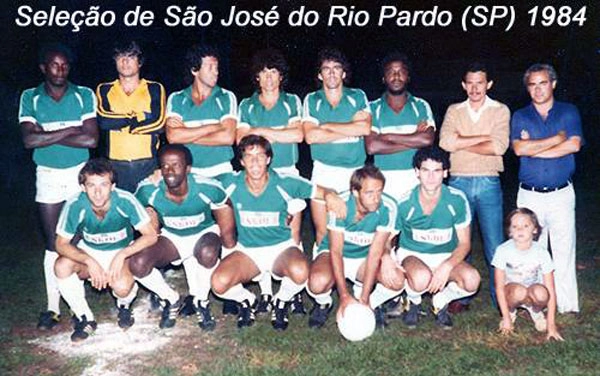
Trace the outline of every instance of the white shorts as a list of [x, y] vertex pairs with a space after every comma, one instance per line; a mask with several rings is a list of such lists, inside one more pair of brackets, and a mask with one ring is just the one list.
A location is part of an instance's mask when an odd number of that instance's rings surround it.
[[350, 179], [353, 173], [358, 168], [347, 168], [327, 165], [314, 160], [312, 176], [312, 182], [326, 188], [332, 189], [339, 193], [345, 191], [350, 190]]
[[112, 261], [115, 256], [121, 249], [108, 251], [96, 250], [89, 247], [81, 240], [77, 245], [77, 247], [85, 251], [89, 255], [97, 261], [105, 271], [109, 271], [110, 265]]
[[425, 264], [432, 270], [437, 267], [451, 256], [451, 253], [440, 253], [432, 254], [417, 252], [398, 247], [395, 253], [396, 257], [396, 262], [400, 265], [404, 259], [410, 256], [414, 256], [420, 260]]
[[85, 163], [82, 163], [76, 166], [62, 169], [52, 168], [44, 166], [37, 166], [36, 171], [36, 194], [35, 201], [39, 203], [50, 204], [60, 203], [81, 192], [81, 188], [78, 181], [78, 175]]
[[397, 200], [401, 198], [406, 192], [411, 190], [419, 184], [419, 181], [414, 170], [412, 168], [408, 170], [395, 170], [381, 171], [386, 179], [384, 188], [384, 192]]
[[279, 174], [284, 174], [296, 176], [300, 176], [298, 169], [294, 166], [290, 166], [286, 167], [282, 167], [274, 168], [272, 169]]
[[343, 257], [344, 274], [346, 279], [350, 280], [353, 283], [361, 287], [363, 283], [357, 280], [357, 275], [360, 268], [362, 264], [366, 262], [366, 258], [349, 258]]
[[194, 167], [191, 168], [191, 173], [198, 174], [205, 177], [213, 178], [219, 175], [233, 171], [233, 168], [230, 162], [223, 162], [223, 163], [209, 167], [202, 168]]
[[[271, 246], [259, 247], [245, 247], [238, 243], [236, 249], [249, 257], [255, 264], [261, 273], [252, 280], [257, 281], [261, 280], [264, 273], [270, 273], [275, 261], [283, 251], [291, 247], [299, 247], [292, 239], [280, 243]], [[280, 280], [282, 276], [277, 276], [272, 273], [273, 278]]]
[[200, 233], [187, 236], [181, 236], [171, 233], [166, 230], [162, 230], [160, 235], [166, 238], [172, 242], [176, 248], [179, 254], [180, 258], [172, 262], [173, 265], [179, 265], [185, 260], [190, 257], [193, 257], [194, 248], [197, 243], [202, 236], [207, 233], [212, 232], [220, 236], [220, 230], [219, 225], [215, 224], [201, 231]]

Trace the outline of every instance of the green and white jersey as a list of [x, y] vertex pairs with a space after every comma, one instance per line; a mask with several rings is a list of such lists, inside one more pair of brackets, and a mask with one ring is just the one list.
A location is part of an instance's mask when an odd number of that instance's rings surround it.
[[[395, 232], [394, 227], [396, 223], [397, 209], [397, 202], [390, 196], [383, 194], [381, 203], [379, 207], [376, 211], [369, 213], [356, 223], [354, 219], [356, 215], [357, 207], [356, 199], [350, 191], [346, 191], [339, 196], [346, 201], [347, 215], [345, 219], [338, 219], [331, 215], [328, 220], [328, 230], [339, 232], [343, 232], [344, 236], [343, 257], [348, 258], [366, 258], [376, 233], [379, 231], [391, 233]], [[330, 246], [328, 234], [321, 243], [319, 250], [328, 250]]]
[[180, 203], [174, 202], [166, 197], [167, 188], [163, 179], [156, 185], [147, 179], [141, 182], [135, 194], [136, 198], [145, 206], [154, 208], [164, 229], [171, 233], [181, 236], [195, 235], [216, 223], [212, 215], [212, 210], [218, 209], [224, 205], [227, 198], [222, 185], [216, 180], [189, 173], [187, 177], [188, 185], [188, 193], [185, 199]]
[[116, 188], [111, 192], [109, 209], [103, 219], [99, 219], [94, 213], [90, 202], [85, 192], [76, 195], [65, 203], [58, 221], [56, 233], [64, 238], [71, 239], [78, 231], [82, 232], [84, 244], [93, 250], [106, 251], [119, 250], [125, 247], [133, 241], [133, 231], [132, 227], [138, 230], [151, 221], [144, 208], [136, 198], [129, 192]]
[[291, 199], [310, 199], [316, 194], [316, 186], [306, 179], [293, 175], [279, 174], [270, 169], [268, 182], [266, 187], [260, 195], [256, 196], [249, 192], [245, 181], [246, 175], [245, 171], [225, 174], [218, 176], [224, 187], [233, 205], [235, 216], [238, 241], [243, 247], [261, 247], [274, 245], [289, 240], [291, 236], [291, 229], [286, 225], [287, 211], [287, 202]]
[[[228, 118], [237, 119], [237, 101], [235, 96], [232, 92], [217, 86], [214, 87], [209, 97], [204, 100], [200, 105], [195, 105], [192, 99], [192, 85], [187, 88], [171, 94], [168, 98], [167, 105], [167, 117], [173, 116], [182, 119], [186, 127], [193, 128], [209, 124], [219, 123]], [[207, 146], [191, 143], [186, 145], [191, 151], [193, 158], [193, 167], [198, 168], [204, 168], [211, 167], [226, 162], [230, 162], [234, 155], [233, 151], [231, 146]]]
[[[67, 89], [64, 95], [60, 100], [56, 101], [48, 95], [42, 82], [38, 87], [25, 90], [21, 95], [19, 111], [19, 123], [30, 122], [38, 125], [45, 131], [54, 131], [76, 126], [82, 126], [83, 121], [96, 117], [96, 97], [93, 91], [89, 88], [68, 83]], [[33, 151], [33, 159], [36, 165], [54, 168], [63, 168], [74, 167], [89, 159], [89, 152], [87, 148], [80, 148], [56, 144], [37, 148]]]
[[453, 252], [458, 244], [456, 230], [465, 228], [470, 225], [471, 219], [468, 201], [463, 192], [457, 189], [443, 185], [439, 201], [430, 215], [424, 215], [419, 200], [419, 194], [420, 184], [399, 200], [396, 230], [400, 231], [399, 247], [409, 250], [428, 254], [449, 253]]
[[[370, 102], [370, 107], [372, 115], [372, 132], [379, 134], [410, 134], [416, 131], [418, 123], [422, 121], [426, 121], [430, 127], [435, 128], [435, 121], [429, 104], [421, 98], [415, 97], [408, 93], [406, 104], [400, 112], [396, 113], [387, 103], [385, 94], [380, 98]], [[412, 162], [416, 149], [412, 149], [390, 154], [374, 154], [374, 163], [382, 170], [408, 170], [413, 169]]]
[[[252, 96], [241, 101], [239, 109], [240, 121], [237, 128], [250, 127], [261, 127], [277, 129], [283, 129], [290, 123], [301, 119], [301, 102], [297, 95], [286, 93], [281, 91], [277, 103], [270, 109], [265, 108], [259, 99], [259, 94], [255, 92]], [[280, 143], [272, 142], [273, 158], [270, 167], [275, 168], [294, 166], [298, 160], [298, 145], [294, 143]]]
[[[309, 121], [318, 125], [322, 123], [345, 123], [350, 122], [355, 114], [360, 111], [370, 112], [366, 95], [362, 90], [358, 89], [343, 87], [343, 94], [339, 104], [334, 107], [328, 102], [325, 93], [323, 89], [308, 94], [304, 100], [303, 117], [303, 121]], [[312, 159], [327, 165], [339, 167], [353, 168], [357, 168], [363, 165], [366, 159], [366, 155], [363, 137], [347, 137], [330, 143], [320, 144], [310, 144]]]

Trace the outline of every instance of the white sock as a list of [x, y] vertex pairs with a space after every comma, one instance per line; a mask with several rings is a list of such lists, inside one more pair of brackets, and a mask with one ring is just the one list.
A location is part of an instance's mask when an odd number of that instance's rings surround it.
[[136, 297], [139, 288], [137, 283], [134, 282], [132, 289], [126, 297], [120, 297], [116, 295], [113, 290], [113, 295], [116, 299], [117, 307], [123, 306], [126, 308], [128, 308]]
[[48, 311], [51, 311], [60, 314], [60, 300], [61, 296], [59, 291], [57, 278], [54, 272], [54, 268], [55, 262], [59, 256], [57, 252], [45, 250], [44, 260], [43, 264], [44, 270], [45, 283], [47, 295]]
[[363, 289], [362, 284], [360, 286], [358, 283], [354, 283], [353, 286], [353, 294], [355, 299], [359, 300], [362, 294]]
[[382, 304], [391, 299], [401, 294], [402, 290], [392, 290], [387, 288], [378, 282], [373, 292], [371, 293], [370, 298], [370, 305], [373, 310], [378, 307]]
[[307, 294], [314, 298], [317, 304], [322, 305], [332, 305], [333, 301], [331, 295], [332, 290], [331, 289], [324, 293], [320, 294], [316, 294], [312, 293], [307, 287]]
[[156, 268], [153, 268], [151, 272], [145, 277], [141, 278], [135, 278], [136, 280], [149, 290], [158, 295], [161, 299], [169, 301], [169, 303], [174, 304], [179, 298], [179, 294], [167, 284], [162, 275]]
[[446, 305], [452, 301], [468, 296], [472, 295], [476, 292], [469, 292], [459, 287], [456, 282], [453, 281], [448, 283], [446, 287], [439, 292], [433, 295], [432, 299], [432, 303], [433, 307], [437, 310], [443, 309]]
[[412, 304], [417, 305], [421, 304], [422, 299], [421, 297], [423, 293], [424, 292], [417, 292], [411, 288], [411, 287], [407, 282], [405, 285], [405, 289], [407, 297], [407, 298]]
[[280, 288], [278, 292], [275, 296], [275, 298], [285, 302], [291, 301], [295, 295], [304, 289], [305, 284], [296, 284], [293, 280], [288, 277], [283, 277], [281, 281]]
[[263, 295], [273, 295], [272, 286], [272, 281], [271, 274], [268, 272], [264, 272], [266, 273], [263, 273], [261, 278], [259, 282], [258, 281], [260, 288], [262, 296]]
[[249, 304], [253, 305], [256, 299], [255, 295], [251, 292], [245, 288], [244, 288], [242, 284], [238, 284], [233, 286], [223, 294], [214, 294], [221, 298], [235, 301], [239, 303], [243, 302], [244, 300], [248, 300]]
[[186, 278], [188, 285], [189, 294], [193, 296], [198, 300], [207, 300], [211, 289], [211, 277], [213, 272], [219, 264], [219, 261], [210, 269], [200, 265], [195, 257], [190, 257], [183, 261], [183, 265], [186, 273]]
[[63, 279], [57, 279], [58, 287], [62, 296], [65, 300], [76, 317], [81, 318], [84, 314], [88, 321], [94, 321], [94, 316], [86, 300], [85, 295], [84, 281], [80, 280], [75, 273], [68, 277]]

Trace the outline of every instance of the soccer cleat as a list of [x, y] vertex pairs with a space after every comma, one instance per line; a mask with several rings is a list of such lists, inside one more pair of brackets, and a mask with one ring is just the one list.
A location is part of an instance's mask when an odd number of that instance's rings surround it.
[[163, 329], [166, 328], [172, 328], [176, 323], [176, 319], [183, 304], [181, 298], [172, 304], [165, 300], [161, 317], [159, 324], [159, 328]]
[[450, 302], [448, 306], [448, 312], [452, 314], [458, 314], [463, 313], [470, 310], [470, 305], [468, 304], [462, 304], [459, 300], [455, 300], [455, 301]]
[[191, 295], [187, 295], [184, 299], [181, 307], [179, 311], [179, 315], [185, 317], [191, 316], [197, 313], [196, 311], [196, 307], [194, 301], [194, 297]]
[[238, 328], [242, 328], [252, 326], [255, 320], [254, 310], [252, 306], [250, 305], [248, 300], [245, 300], [239, 304], [239, 311], [237, 324]]
[[435, 321], [436, 325], [445, 330], [449, 330], [452, 329], [453, 325], [451, 317], [449, 313], [448, 312], [448, 305], [445, 306], [445, 307], [439, 310], [438, 310], [434, 308], [433, 312], [435, 316]]
[[198, 322], [199, 327], [203, 330], [208, 331], [212, 331], [216, 326], [216, 322], [211, 312], [209, 302], [208, 300], [203, 302], [199, 302], [198, 306], [196, 307], [196, 311]]
[[299, 294], [295, 295], [291, 303], [291, 312], [292, 314], [301, 315], [305, 315], [307, 314], [306, 310], [304, 306], [302, 295], [300, 292]]
[[419, 317], [420, 305], [414, 304], [408, 300], [406, 300], [405, 309], [404, 307], [405, 312], [403, 312], [402, 316], [402, 320], [405, 326], [410, 329], [414, 329], [418, 326]]
[[78, 342], [82, 341], [86, 339], [91, 335], [93, 335], [97, 327], [97, 323], [94, 321], [88, 321], [84, 314], [81, 319], [77, 319], [74, 327], [74, 331], [71, 336], [71, 342]]
[[38, 321], [37, 328], [40, 330], [51, 330], [58, 324], [60, 319], [60, 315], [52, 311], [46, 311], [41, 313]]
[[272, 312], [271, 321], [272, 325], [275, 330], [282, 331], [286, 330], [288, 326], [288, 303], [278, 299], [275, 302], [274, 307]]
[[118, 326], [124, 330], [126, 330], [131, 327], [134, 323], [135, 322], [134, 318], [130, 309], [124, 307], [126, 306], [122, 305], [118, 307]]
[[153, 312], [157, 312], [162, 308], [161, 301], [157, 294], [156, 294], [152, 292], [149, 294], [150, 306], [150, 311]]
[[223, 306], [222, 311], [223, 315], [235, 315], [239, 314], [239, 306], [237, 302], [230, 300], [224, 300], [223, 302]]
[[328, 315], [332, 308], [332, 304], [328, 304], [318, 305], [316, 304], [311, 312], [308, 323], [310, 328], [321, 328], [325, 323], [328, 317]]
[[387, 302], [386, 313], [387, 317], [392, 318], [396, 318], [401, 317], [404, 311], [405, 301], [406, 298], [403, 296], [401, 296], [396, 299], [392, 299], [388, 304]]
[[257, 315], [264, 314], [271, 312], [273, 308], [272, 296], [267, 294], [263, 294], [260, 299], [256, 305], [255, 312]]
[[375, 308], [374, 313], [375, 314], [376, 328], [380, 329], [384, 329], [388, 324], [385, 319], [386, 319], [386, 315], [385, 311], [382, 306], [378, 306], [380, 307]]

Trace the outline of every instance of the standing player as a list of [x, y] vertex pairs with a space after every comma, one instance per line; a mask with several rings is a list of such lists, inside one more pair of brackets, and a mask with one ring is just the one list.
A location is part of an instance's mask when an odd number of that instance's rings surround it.
[[[115, 188], [114, 170], [110, 162], [105, 159], [92, 159], [86, 163], [79, 174], [79, 179], [83, 192], [71, 198], [64, 206], [56, 230], [57, 236], [56, 247], [60, 256], [54, 265], [60, 291], [75, 316], [75, 329], [70, 339], [75, 342], [84, 340], [94, 333], [97, 324], [85, 298], [84, 280], [89, 278], [93, 287], [100, 290], [110, 286], [116, 299], [119, 310], [119, 326], [126, 330], [133, 322], [130, 315], [123, 315], [137, 294], [137, 286], [129, 269], [126, 259], [157, 242], [157, 235], [144, 208], [129, 192]], [[82, 238], [76, 245], [71, 244], [72, 237], [81, 230]], [[133, 228], [140, 232], [141, 236], [133, 241]]]
[[232, 146], [235, 140], [235, 134], [237, 123], [237, 100], [233, 93], [218, 86], [219, 68], [219, 58], [217, 50], [210, 46], [202, 45], [195, 45], [189, 49], [186, 55], [186, 67], [193, 77], [192, 85], [183, 90], [171, 94], [168, 99], [167, 110], [166, 134], [169, 142], [184, 144], [189, 148], [192, 154], [194, 163], [192, 172], [208, 177], [214, 177], [220, 174], [232, 171], [231, 160], [234, 156]]
[[229, 249], [235, 245], [235, 225], [231, 208], [225, 204], [226, 194], [218, 181], [190, 173], [192, 164], [192, 157], [190, 152], [185, 146], [177, 144], [169, 144], [162, 147], [158, 153], [159, 164], [163, 178], [157, 186], [149, 181], [142, 182], [135, 195], [146, 208], [155, 226], [162, 225], [157, 243], [130, 258], [129, 263], [133, 275], [144, 285], [166, 301], [160, 327], [173, 327], [180, 306], [179, 295], [167, 286], [158, 269], [173, 263], [183, 263], [186, 273], [190, 295], [194, 297], [193, 302], [198, 318], [198, 324], [204, 330], [213, 330], [216, 324], [209, 307], [210, 278], [218, 263], [222, 243]]
[[[381, 327], [385, 326], [384, 313], [380, 305], [386, 301], [400, 294], [404, 284], [404, 274], [390, 254], [384, 252], [390, 234], [394, 232], [397, 207], [396, 201], [383, 193], [385, 182], [385, 178], [379, 169], [372, 165], [367, 165], [354, 172], [350, 180], [350, 190], [342, 194], [341, 198], [345, 201], [347, 214], [345, 219], [330, 218], [328, 235], [320, 245], [318, 252], [330, 252], [331, 264], [329, 268], [322, 267], [310, 276], [314, 279], [313, 292], [320, 293], [331, 290], [334, 282], [340, 298], [338, 316], [343, 314], [346, 307], [357, 299], [363, 304], [370, 305], [375, 311], [377, 326]], [[309, 322], [310, 327], [322, 327], [325, 323], [329, 310], [316, 310], [320, 315], [312, 315]], [[346, 286], [346, 278], [354, 283], [354, 299], [350, 294]]]
[[[503, 219], [502, 210], [503, 198], [499, 172], [504, 170], [502, 157], [508, 146], [510, 112], [507, 106], [488, 97], [487, 93], [493, 84], [486, 67], [480, 63], [472, 63], [463, 77], [462, 86], [468, 97], [466, 101], [451, 105], [446, 113], [440, 135], [440, 147], [449, 152], [451, 164], [449, 185], [462, 191], [468, 199], [472, 218], [477, 218], [483, 242], [485, 259], [488, 267], [490, 293], [492, 304], [496, 305], [492, 260], [496, 249], [503, 241], [502, 223]], [[467, 308], [470, 298], [450, 303], [450, 313], [457, 313]]]
[[107, 156], [115, 168], [118, 177], [117, 186], [130, 192], [134, 192], [139, 182], [154, 171], [156, 164], [155, 156], [159, 145], [159, 136], [163, 131], [165, 116], [165, 89], [160, 83], [140, 78], [140, 70], [144, 62], [144, 57], [141, 49], [136, 42], [132, 41], [124, 44], [120, 44], [115, 47], [113, 57], [119, 78], [114, 81], [100, 84], [97, 88], [98, 106], [98, 122], [101, 129], [107, 132]]
[[[318, 78], [322, 83], [322, 89], [308, 94], [304, 100], [303, 125], [306, 143], [310, 144], [313, 161], [312, 182], [321, 186], [340, 192], [348, 190], [348, 183], [354, 170], [364, 165], [366, 155], [363, 137], [370, 133], [371, 125], [371, 115], [366, 96], [363, 90], [345, 87], [344, 83], [350, 76], [349, 65], [345, 57], [338, 49], [326, 48], [320, 51], [318, 59]], [[315, 242], [317, 247], [327, 233], [327, 215], [324, 203], [314, 199], [311, 203], [311, 214], [316, 233]], [[332, 302], [330, 292], [319, 294], [311, 293], [311, 281], [309, 280], [308, 291], [315, 299], [316, 303], [311, 315], [318, 315], [318, 310], [329, 310]], [[311, 263], [311, 274], [322, 268], [328, 268], [330, 264], [329, 253], [321, 253]]]
[[[273, 148], [273, 160], [270, 167], [279, 174], [285, 173], [300, 176], [295, 164], [298, 160], [298, 143], [302, 142], [304, 137], [301, 125], [301, 103], [298, 96], [283, 91], [287, 79], [288, 65], [280, 51], [272, 49], [266, 49], [256, 53], [251, 61], [252, 80], [258, 90], [252, 96], [241, 101], [239, 110], [240, 120], [236, 134], [237, 143], [245, 136], [251, 134], [262, 136], [269, 140]], [[261, 292], [261, 299], [257, 306], [256, 313], [270, 312], [272, 303], [271, 275], [266, 272], [260, 282]], [[293, 219], [290, 225], [293, 239], [301, 247], [301, 211]], [[292, 312], [305, 314], [301, 295], [297, 295], [292, 304]]]
[[289, 222], [292, 214], [291, 206], [295, 199], [325, 198], [326, 191], [302, 178], [291, 175], [280, 175], [269, 168], [273, 153], [269, 141], [261, 136], [249, 135], [241, 140], [238, 146], [244, 171], [219, 177], [228, 193], [234, 209], [238, 240], [236, 250], [223, 259], [212, 275], [212, 288], [216, 295], [241, 303], [237, 326], [241, 328], [252, 325], [254, 321], [254, 313], [253, 306], [256, 299], [253, 293], [244, 288], [242, 284], [260, 278], [263, 273], [270, 272], [273, 277], [281, 280], [281, 286], [274, 298], [274, 308], [271, 319], [273, 327], [278, 330], [285, 330], [288, 325], [288, 302], [303, 289], [308, 276], [308, 262], [292, 237]]
[[404, 268], [407, 281], [405, 288], [407, 293], [407, 309], [403, 317], [403, 323], [412, 329], [418, 325], [419, 307], [422, 294], [426, 292], [433, 294], [432, 303], [437, 325], [445, 329], [451, 329], [452, 321], [448, 311], [448, 305], [451, 301], [474, 294], [479, 287], [480, 277], [476, 269], [464, 261], [470, 249], [470, 213], [467, 200], [462, 192], [443, 184], [443, 179], [447, 176], [450, 165], [447, 154], [437, 147], [429, 147], [418, 150], [415, 155], [413, 164], [420, 184], [402, 198], [398, 204], [397, 229], [401, 232], [396, 255], [397, 262]]
[[554, 100], [554, 92], [557, 81], [557, 73], [551, 65], [543, 64], [534, 64], [525, 71], [523, 81], [532, 100], [530, 105], [515, 112], [511, 125], [511, 141], [515, 154], [520, 157], [519, 176], [520, 185], [516, 203], [520, 207], [527, 207], [535, 212], [543, 229], [539, 241], [545, 246], [549, 240], [555, 267], [555, 279], [558, 313], [579, 312], [579, 305], [576, 272], [575, 192], [571, 179], [575, 169], [575, 154], [579, 151], [583, 141], [581, 119], [577, 108], [571, 104]]
[[374, 155], [375, 165], [379, 167], [386, 178], [385, 192], [398, 200], [403, 194], [416, 186], [418, 182], [412, 163], [413, 157], [418, 149], [432, 145], [434, 140], [435, 132], [435, 123], [430, 106], [425, 100], [414, 96], [408, 91], [408, 86], [411, 80], [411, 66], [406, 55], [398, 52], [393, 52], [384, 57], [381, 65], [382, 71], [382, 80], [387, 88], [382, 97], [370, 102], [373, 124], [370, 134], [364, 138], [368, 153]]
[[39, 329], [51, 329], [59, 322], [60, 308], [60, 295], [53, 269], [57, 256], [55, 245], [55, 232], [60, 212], [66, 199], [80, 191], [77, 176], [82, 167], [89, 157], [88, 148], [96, 148], [98, 137], [95, 112], [96, 102], [93, 92], [88, 88], [72, 84], [68, 80], [72, 59], [72, 55], [69, 49], [61, 44], [45, 46], [39, 55], [39, 67], [44, 77], [44, 82], [36, 87], [25, 90], [20, 98], [19, 119], [24, 144], [27, 149], [34, 149], [33, 158], [36, 165], [36, 196], [46, 249], [44, 259], [44, 273], [47, 296], [47, 311], [41, 313], [38, 324]]

